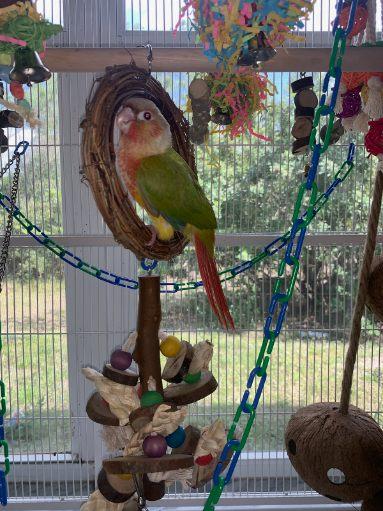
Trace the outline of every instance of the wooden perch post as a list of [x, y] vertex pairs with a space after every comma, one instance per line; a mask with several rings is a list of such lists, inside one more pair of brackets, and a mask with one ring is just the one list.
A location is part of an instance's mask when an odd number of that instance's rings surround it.
[[[143, 393], [149, 390], [155, 390], [163, 395], [163, 390], [161, 372], [159, 344], [158, 334], [161, 321], [160, 276], [143, 276], [139, 278], [139, 299], [137, 323], [137, 335], [136, 347], [133, 356], [139, 367], [139, 371], [140, 381]], [[155, 380], [156, 388], [148, 388], [148, 383], [151, 376]]]

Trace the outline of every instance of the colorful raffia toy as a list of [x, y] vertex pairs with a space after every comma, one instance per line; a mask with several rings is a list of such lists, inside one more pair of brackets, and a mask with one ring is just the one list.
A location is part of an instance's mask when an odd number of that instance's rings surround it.
[[[193, 115], [193, 123], [190, 133], [191, 140], [197, 145], [204, 144], [209, 133], [208, 125], [210, 120], [221, 127], [219, 133], [228, 133], [231, 139], [243, 135], [249, 134], [268, 142], [268, 137], [254, 131], [254, 115], [266, 110], [267, 95], [273, 95], [276, 87], [269, 81], [266, 73], [259, 73], [248, 67], [238, 67], [236, 72], [223, 70], [194, 78], [189, 87], [189, 98], [188, 109]], [[215, 129], [210, 131], [215, 134]]]
[[7, 7], [0, 7], [0, 80], [10, 83], [10, 92], [15, 100], [15, 105], [4, 99], [0, 99], [0, 104], [6, 108], [11, 108], [19, 114], [33, 127], [39, 124], [28, 101], [24, 97], [23, 84], [40, 83], [49, 79], [51, 74], [41, 61], [40, 55], [44, 52], [46, 39], [58, 33], [63, 29], [60, 25], [53, 24], [43, 18], [37, 11], [33, 1], [25, 0], [7, 2]]
[[230, 119], [230, 124], [226, 128], [231, 138], [249, 133], [263, 140], [269, 140], [268, 138], [254, 131], [253, 122], [254, 114], [265, 110], [267, 96], [274, 94], [275, 88], [273, 84], [269, 81], [265, 73], [258, 73], [246, 67], [240, 67], [236, 73], [222, 71], [218, 71], [207, 76], [206, 80], [211, 91], [211, 103], [214, 114], [213, 113], [212, 121], [222, 125], [222, 121], [217, 113], [222, 113], [228, 115]]
[[[186, 0], [175, 29], [179, 27], [183, 18], [192, 10], [193, 16], [191, 23], [198, 33], [198, 40], [202, 42], [205, 55], [210, 59], [218, 59], [217, 71], [204, 77], [210, 88], [210, 106], [204, 97], [202, 102], [190, 93], [190, 104], [193, 115], [193, 127], [190, 135], [194, 143], [199, 144], [204, 142], [209, 131], [207, 127], [210, 120], [219, 125], [225, 126], [224, 131], [232, 138], [248, 134], [264, 140], [269, 140], [265, 136], [255, 132], [253, 125], [253, 115], [266, 109], [266, 96], [274, 94], [275, 88], [268, 79], [266, 74], [256, 73], [260, 63], [270, 60], [277, 53], [272, 46], [281, 45], [288, 39], [297, 39], [296, 30], [303, 27], [302, 19], [307, 17], [313, 6], [312, 0], [297, 0], [293, 1], [277, 0], [256, 2], [248, 0]], [[209, 105], [213, 110], [211, 119]]]
[[175, 28], [177, 30], [183, 18], [191, 11], [193, 12], [191, 23], [204, 47], [204, 54], [211, 59], [217, 58], [224, 67], [229, 67], [238, 60], [242, 52], [247, 50], [252, 51], [251, 45], [256, 41], [259, 35], [263, 34], [262, 38], [267, 40], [268, 44], [274, 46], [280, 46], [288, 39], [297, 39], [297, 35], [293, 32], [303, 27], [302, 19], [306, 18], [313, 7], [313, 2], [309, 0], [263, 0], [255, 2], [251, 0], [186, 0], [178, 22]]
[[[350, 132], [367, 134], [371, 128], [370, 120], [377, 120], [383, 118], [383, 72], [343, 72], [337, 101], [335, 108], [335, 112], [342, 124], [344, 130]], [[363, 46], [379, 45], [383, 43], [376, 41], [376, 10], [369, 13], [367, 9], [368, 5], [367, 0], [359, 0], [356, 10], [355, 18], [353, 28], [348, 37], [351, 43], [359, 45], [364, 41]], [[345, 27], [350, 9], [350, 2], [345, 2], [339, 14], [338, 22], [340, 26]]]

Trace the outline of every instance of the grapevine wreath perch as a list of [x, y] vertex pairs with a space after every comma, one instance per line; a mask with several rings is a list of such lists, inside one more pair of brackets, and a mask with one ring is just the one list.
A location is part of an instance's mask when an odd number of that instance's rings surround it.
[[182, 112], [176, 106], [162, 86], [148, 71], [138, 68], [133, 61], [128, 65], [123, 65], [107, 68], [103, 76], [95, 80], [87, 102], [85, 118], [80, 125], [83, 129], [82, 142], [82, 160], [85, 177], [88, 181], [99, 210], [117, 242], [133, 252], [139, 258], [146, 258], [160, 260], [168, 260], [180, 254], [187, 243], [187, 239], [179, 232], [168, 242], [157, 239], [149, 246], [152, 236], [152, 232], [139, 217], [131, 200], [120, 179], [116, 165], [116, 158], [114, 138], [114, 128], [116, 116], [127, 100], [133, 97], [142, 97], [153, 101], [161, 111], [171, 128], [174, 149], [185, 159], [191, 169], [194, 179], [197, 179], [193, 148], [189, 138], [189, 125]]

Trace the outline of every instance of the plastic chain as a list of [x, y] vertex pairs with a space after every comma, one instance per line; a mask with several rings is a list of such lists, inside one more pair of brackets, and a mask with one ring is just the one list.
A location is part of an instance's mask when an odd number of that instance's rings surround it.
[[[346, 46], [346, 38], [353, 25], [353, 20], [358, 0], [352, 0], [352, 5], [346, 30], [341, 28], [337, 20], [334, 42], [330, 60], [330, 65], [323, 84], [322, 95], [314, 119], [313, 127], [310, 139], [310, 147], [312, 151], [311, 163], [306, 180], [299, 189], [292, 217], [292, 226], [288, 237], [281, 237], [281, 243], [286, 244], [286, 249], [278, 269], [278, 277], [275, 284], [264, 327], [264, 339], [256, 361], [255, 367], [248, 376], [247, 386], [236, 412], [227, 437], [227, 442], [221, 454], [213, 476], [213, 485], [204, 507], [204, 511], [213, 511], [226, 485], [230, 483], [238, 460], [247, 440], [256, 416], [256, 412], [267, 377], [267, 371], [273, 349], [282, 328], [287, 308], [294, 289], [300, 266], [300, 257], [308, 224], [315, 215], [315, 207], [318, 202], [316, 176], [321, 155], [326, 151], [329, 145], [335, 115], [334, 108], [340, 82], [342, 61]], [[333, 186], [337, 186], [344, 170], [347, 176], [354, 154], [355, 146], [351, 144], [347, 160], [337, 174]], [[326, 117], [327, 131], [322, 144], [317, 135], [318, 127], [323, 117]], [[247, 417], [246, 424], [239, 440], [236, 434], [239, 421], [243, 414]], [[226, 475], [222, 475], [227, 459], [232, 455]], [[331, 102], [327, 106], [326, 101], [330, 94], [330, 81], [333, 81]], [[328, 190], [328, 195], [322, 196], [320, 204], [325, 204], [332, 190]], [[308, 204], [306, 214], [301, 212], [304, 204]], [[343, 2], [339, 1], [337, 12], [337, 18]], [[254, 397], [251, 402], [250, 392], [254, 392]]]
[[[138, 289], [138, 282], [131, 278], [120, 276], [106, 270], [100, 269], [86, 262], [66, 249], [59, 245], [21, 213], [20, 209], [16, 207], [14, 213], [15, 218], [31, 237], [65, 262], [77, 269], [109, 284], [130, 289]], [[258, 265], [262, 260], [277, 253], [286, 246], [291, 236], [291, 230], [276, 238], [261, 250], [254, 258], [247, 260], [220, 272], [222, 282], [230, 280]], [[307, 226], [325, 205], [336, 188], [348, 177], [354, 166], [350, 153], [347, 159], [335, 175], [333, 180], [328, 189], [319, 196], [315, 203], [309, 218], [306, 219]], [[190, 281], [185, 283], [167, 282], [161, 282], [162, 293], [175, 293], [179, 291], [191, 290], [203, 286], [202, 281]], [[0, 192], [0, 206], [9, 211], [11, 203], [9, 197]], [[143, 260], [141, 264], [144, 270], [149, 271], [153, 269], [154, 261]], [[303, 216], [307, 218], [307, 211]]]

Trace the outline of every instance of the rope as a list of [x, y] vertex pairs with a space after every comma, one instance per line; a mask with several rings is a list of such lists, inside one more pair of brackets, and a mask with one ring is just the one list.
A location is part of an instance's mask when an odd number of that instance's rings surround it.
[[375, 43], [376, 41], [376, 0], [368, 0], [367, 5], [368, 17], [366, 29], [366, 42], [371, 43]]
[[340, 413], [347, 416], [349, 408], [354, 368], [360, 341], [361, 323], [366, 301], [368, 285], [368, 281], [376, 244], [377, 232], [381, 208], [383, 188], [383, 156], [380, 156], [374, 186], [372, 202], [368, 222], [367, 237], [364, 249], [363, 259], [359, 279], [359, 287], [353, 313], [351, 331], [349, 339], [349, 346], [346, 359], [342, 384], [342, 388], [340, 406]]
[[381, 31], [381, 38], [383, 41], [383, 0], [381, 0], [381, 24], [382, 22], [381, 28], [382, 26]]

